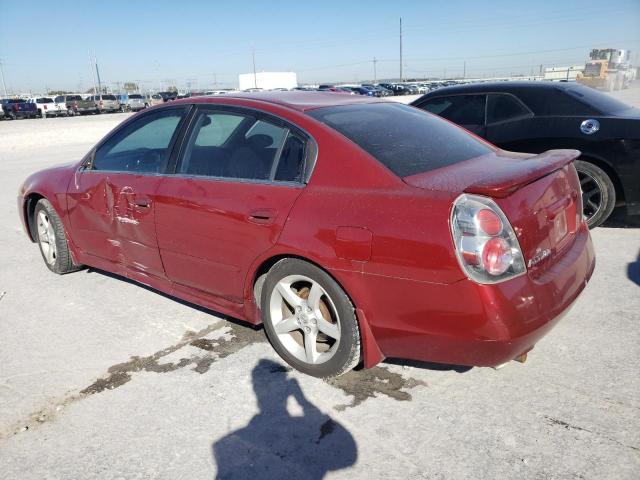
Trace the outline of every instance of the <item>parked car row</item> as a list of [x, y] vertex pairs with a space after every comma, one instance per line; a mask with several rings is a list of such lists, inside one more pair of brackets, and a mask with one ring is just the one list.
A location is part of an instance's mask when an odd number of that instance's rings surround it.
[[151, 106], [186, 97], [180, 96], [175, 92], [160, 92], [155, 94], [106, 94], [85, 96], [78, 94], [73, 94], [53, 96], [39, 96], [26, 99], [18, 98], [0, 100], [1, 109], [0, 119], [41, 118], [81, 115], [131, 111], [136, 112]]

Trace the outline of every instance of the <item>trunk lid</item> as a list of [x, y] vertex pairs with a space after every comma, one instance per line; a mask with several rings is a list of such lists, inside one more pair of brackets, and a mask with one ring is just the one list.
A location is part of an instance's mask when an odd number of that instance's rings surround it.
[[581, 154], [576, 150], [551, 150], [538, 155], [500, 151], [428, 172], [403, 178], [405, 182], [417, 188], [451, 192], [452, 199], [463, 193], [475, 194], [492, 198], [505, 214], [513, 228], [521, 248], [528, 271], [533, 275], [539, 275], [562, 258], [562, 253], [571, 246], [582, 219], [582, 210], [579, 181], [572, 161]]

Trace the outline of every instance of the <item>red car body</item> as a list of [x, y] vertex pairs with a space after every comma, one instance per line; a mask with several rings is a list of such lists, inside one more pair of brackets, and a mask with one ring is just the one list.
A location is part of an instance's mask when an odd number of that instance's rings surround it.
[[[369, 367], [388, 357], [480, 366], [497, 366], [529, 351], [558, 321], [580, 294], [594, 270], [595, 258], [588, 229], [582, 220], [578, 179], [571, 161], [579, 151], [552, 151], [528, 163], [520, 160], [525, 156], [492, 148], [492, 153], [446, 167], [400, 178], [349, 139], [307, 114], [314, 109], [351, 104], [377, 103], [381, 100], [318, 93], [288, 92], [178, 100], [170, 105], [214, 104], [239, 107], [268, 113], [302, 129], [316, 142], [317, 156], [313, 173], [305, 185], [280, 185], [182, 177], [170, 174], [154, 175], [84, 171], [80, 162], [39, 172], [27, 178], [19, 193], [18, 208], [29, 237], [35, 241], [32, 214], [35, 201], [45, 196], [63, 221], [73, 261], [119, 274], [159, 290], [253, 324], [261, 324], [261, 313], [254, 294], [255, 280], [278, 259], [289, 256], [305, 259], [327, 271], [346, 291], [356, 309], [362, 340], [364, 364]], [[520, 243], [527, 268], [525, 273], [495, 284], [480, 284], [468, 277], [458, 261], [452, 237], [451, 220], [453, 201], [464, 192], [491, 197], [507, 216]], [[567, 220], [560, 235], [555, 229], [553, 219], [560, 211]]]

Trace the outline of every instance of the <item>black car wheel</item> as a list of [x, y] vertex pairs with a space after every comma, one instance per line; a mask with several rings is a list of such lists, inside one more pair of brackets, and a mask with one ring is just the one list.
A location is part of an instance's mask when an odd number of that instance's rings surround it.
[[601, 225], [611, 214], [615, 205], [616, 199], [615, 189], [613, 183], [607, 174], [602, 169], [595, 165], [586, 161], [576, 160], [575, 165], [579, 177], [582, 194], [583, 213], [587, 221], [587, 225], [591, 229]]

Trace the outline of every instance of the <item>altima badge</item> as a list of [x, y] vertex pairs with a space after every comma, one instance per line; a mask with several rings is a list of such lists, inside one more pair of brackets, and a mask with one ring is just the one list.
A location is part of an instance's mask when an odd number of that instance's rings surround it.
[[599, 121], [598, 121], [594, 119], [587, 119], [581, 123], [580, 128], [581, 132], [587, 135], [593, 134], [597, 132], [599, 130], [600, 126]]

